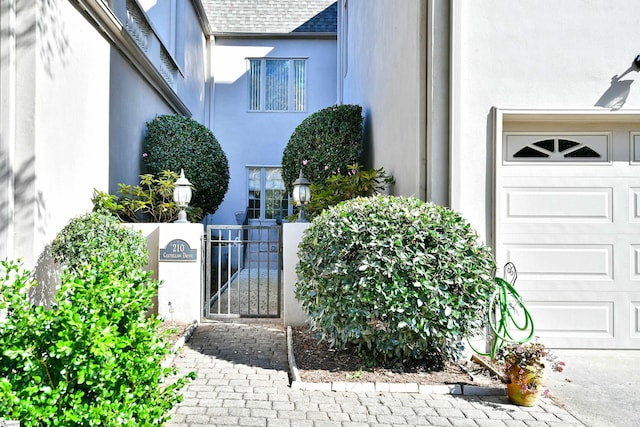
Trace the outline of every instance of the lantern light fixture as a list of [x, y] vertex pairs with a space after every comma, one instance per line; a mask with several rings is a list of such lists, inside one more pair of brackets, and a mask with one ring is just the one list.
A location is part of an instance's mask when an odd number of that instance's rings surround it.
[[293, 184], [292, 197], [294, 201], [295, 205], [300, 206], [299, 214], [298, 218], [298, 222], [308, 222], [305, 215], [304, 210], [304, 205], [308, 203], [311, 200], [310, 183], [304, 176], [302, 170], [300, 172], [299, 178], [294, 181]]
[[178, 218], [175, 223], [188, 223], [186, 212], [185, 210], [188, 206], [191, 200], [192, 194], [191, 184], [185, 176], [183, 168], [181, 170], [180, 177], [176, 181], [174, 186], [174, 190], [173, 197], [176, 204], [180, 209], [178, 214]]

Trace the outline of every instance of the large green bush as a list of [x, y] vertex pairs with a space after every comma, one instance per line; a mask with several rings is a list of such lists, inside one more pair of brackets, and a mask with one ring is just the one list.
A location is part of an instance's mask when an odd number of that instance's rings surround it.
[[6, 310], [7, 318], [0, 323], [0, 419], [20, 420], [22, 426], [138, 426], [161, 425], [168, 419], [171, 408], [181, 400], [180, 391], [188, 377], [176, 377], [176, 368], [162, 368], [161, 363], [170, 351], [169, 343], [158, 334], [159, 321], [145, 316], [158, 286], [127, 257], [123, 256], [81, 265], [73, 275], [65, 275], [54, 305], [50, 308], [32, 305], [28, 300], [28, 288], [34, 285], [18, 264], [5, 261], [0, 262], [0, 310]]
[[227, 157], [216, 138], [210, 130], [192, 119], [177, 115], [161, 115], [147, 123], [147, 132], [144, 141], [143, 163], [147, 173], [158, 174], [162, 171], [167, 170], [178, 172], [183, 169], [187, 178], [194, 185], [194, 193], [191, 202], [192, 206], [201, 208], [205, 214], [215, 212], [222, 201], [228, 189], [229, 179], [229, 169]]
[[283, 153], [282, 162], [282, 175], [287, 191], [291, 192], [293, 183], [298, 177], [302, 168], [306, 178], [312, 183], [320, 183], [327, 179], [331, 174], [339, 172], [346, 173], [348, 166], [359, 161], [362, 154], [362, 136], [363, 126], [362, 107], [358, 105], [340, 105], [326, 108], [316, 112], [309, 116], [295, 129]]
[[489, 298], [492, 292], [494, 262], [489, 249], [480, 243], [475, 232], [466, 221], [450, 209], [413, 198], [378, 196], [349, 200], [326, 210], [313, 220], [299, 247], [298, 280], [295, 293], [309, 316], [313, 330], [335, 347], [355, 346], [371, 365], [400, 363], [426, 365], [432, 368], [441, 368], [445, 361], [457, 359], [463, 351], [461, 342], [465, 337], [482, 331]]
[[104, 262], [121, 263], [131, 268], [138, 269], [144, 267], [148, 261], [148, 252], [146, 240], [141, 234], [123, 226], [116, 217], [95, 212], [92, 212], [73, 218], [56, 236], [51, 246], [51, 251], [54, 259], [72, 271], [77, 272], [86, 264], [95, 264]]

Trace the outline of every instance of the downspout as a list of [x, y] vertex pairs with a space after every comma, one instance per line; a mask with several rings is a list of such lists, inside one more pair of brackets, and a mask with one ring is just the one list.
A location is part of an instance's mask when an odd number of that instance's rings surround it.
[[417, 139], [419, 142], [418, 155], [419, 163], [417, 168], [418, 174], [417, 179], [418, 197], [423, 200], [428, 200], [430, 184], [428, 180], [429, 165], [428, 164], [428, 146], [429, 146], [427, 134], [428, 124], [428, 104], [427, 100], [428, 86], [428, 76], [427, 64], [429, 63], [427, 51], [428, 51], [427, 45], [428, 35], [427, 31], [428, 23], [428, 8], [426, 2], [420, 0], [419, 4], [418, 23], [418, 46], [419, 52], [417, 56], [419, 60], [418, 67], [418, 76], [417, 80], [418, 84], [418, 120]]
[[426, 82], [425, 111], [424, 121], [426, 124], [425, 136], [426, 154], [426, 171], [425, 178], [427, 199], [444, 206], [450, 206], [451, 202], [450, 184], [451, 180], [451, 173], [450, 160], [452, 156], [450, 147], [451, 135], [450, 119], [451, 91], [450, 63], [451, 47], [451, 13], [452, 9], [448, 0], [431, 0], [427, 2], [424, 51], [426, 58], [424, 77]]
[[206, 63], [205, 103], [205, 126], [213, 131], [215, 122], [214, 118], [215, 110], [214, 106], [215, 98], [215, 83], [213, 73], [212, 61], [213, 55], [212, 51], [215, 44], [215, 36], [210, 34], [206, 39]]
[[347, 0], [338, 0], [337, 33], [337, 38], [336, 42], [337, 46], [336, 53], [337, 57], [336, 78], [336, 102], [339, 106], [343, 104], [343, 88], [345, 73], [346, 61], [346, 43], [348, 42], [346, 30], [347, 20], [346, 10], [347, 6]]
[[451, 1], [451, 8], [449, 22], [450, 45], [449, 62], [450, 66], [449, 101], [449, 139], [450, 143], [449, 178], [450, 207], [455, 210], [460, 210], [460, 195], [461, 193], [460, 180], [456, 173], [459, 169], [458, 165], [459, 161], [460, 151], [457, 146], [459, 115], [458, 109], [459, 87], [460, 81], [459, 74], [459, 65], [461, 62], [459, 57], [460, 47], [459, 35], [455, 30], [460, 21], [462, 2], [457, 0]]

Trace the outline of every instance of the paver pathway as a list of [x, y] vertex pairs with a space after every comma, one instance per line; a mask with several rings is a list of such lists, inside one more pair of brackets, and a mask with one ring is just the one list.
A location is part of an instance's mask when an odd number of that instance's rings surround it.
[[277, 296], [279, 291], [279, 269], [263, 267], [244, 268], [236, 275], [233, 278], [230, 285], [224, 289], [219, 298], [213, 302], [211, 309], [211, 313], [220, 313], [224, 314], [231, 313], [235, 314], [239, 313], [243, 314], [260, 315], [258, 314], [278, 315], [278, 310], [279, 302]]
[[483, 397], [418, 394], [414, 393], [350, 393], [292, 390], [289, 386], [285, 331], [280, 324], [208, 322], [200, 325], [175, 361], [181, 372], [197, 371], [198, 377], [185, 388], [183, 402], [174, 408], [172, 420], [166, 426], [186, 426], [190, 427], [227, 425], [244, 426], [308, 426], [313, 427], [336, 426], [340, 427], [429, 425], [448, 426], [560, 426], [583, 425], [563, 409], [546, 399], [532, 409], [510, 405], [506, 397], [487, 396]]

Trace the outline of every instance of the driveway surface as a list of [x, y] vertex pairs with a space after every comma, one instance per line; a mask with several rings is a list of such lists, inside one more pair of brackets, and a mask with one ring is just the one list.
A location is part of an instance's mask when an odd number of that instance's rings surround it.
[[597, 427], [632, 427], [640, 426], [640, 395], [638, 388], [640, 381], [640, 351], [636, 350], [556, 350], [558, 357], [568, 365], [562, 373], [548, 373], [546, 382], [553, 400], [587, 425]]

